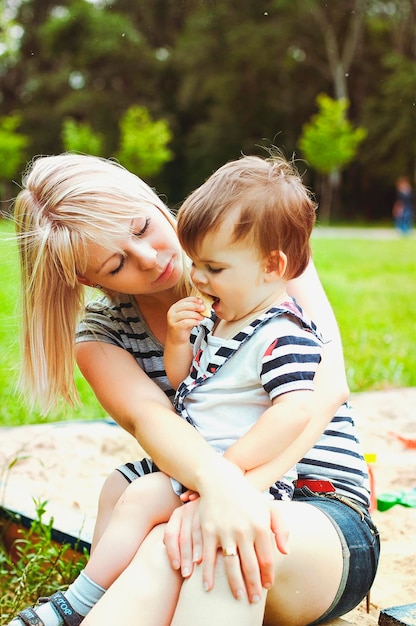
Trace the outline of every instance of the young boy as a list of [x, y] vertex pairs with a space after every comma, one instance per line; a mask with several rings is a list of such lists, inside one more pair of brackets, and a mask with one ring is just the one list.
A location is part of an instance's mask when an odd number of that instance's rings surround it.
[[[223, 166], [186, 199], [178, 215], [178, 232], [181, 243], [193, 262], [191, 274], [197, 288], [212, 299], [213, 314], [209, 318], [202, 315], [205, 305], [199, 296], [184, 298], [172, 306], [168, 314], [168, 333], [165, 350], [165, 366], [171, 384], [177, 391], [175, 405], [180, 415], [194, 425], [216, 450], [237, 465], [255, 487], [275, 499], [291, 499], [296, 473], [294, 467], [282, 475], [277, 449], [283, 450], [299, 435], [310, 419], [309, 407], [315, 372], [321, 357], [321, 341], [316, 329], [286, 292], [286, 281], [300, 275], [307, 266], [310, 255], [309, 240], [315, 218], [315, 205], [293, 166], [279, 155], [265, 160], [257, 157], [244, 157]], [[59, 592], [35, 609], [24, 609], [9, 625], [36, 624], [47, 626], [77, 625], [131, 561], [142, 541], [154, 526], [168, 520], [174, 508], [197, 495], [185, 491], [181, 485], [161, 472], [156, 472], [131, 483], [119, 500], [108, 525], [85, 569], [64, 594]]]

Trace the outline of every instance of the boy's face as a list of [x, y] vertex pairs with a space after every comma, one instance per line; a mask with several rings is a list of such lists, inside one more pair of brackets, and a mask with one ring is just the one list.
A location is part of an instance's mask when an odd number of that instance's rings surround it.
[[219, 231], [209, 233], [203, 238], [198, 253], [198, 257], [193, 259], [191, 274], [193, 282], [200, 291], [213, 297], [214, 301], [213, 308], [218, 317], [227, 321], [235, 321], [258, 311], [263, 311], [274, 303], [276, 296], [276, 283], [264, 280], [267, 270], [267, 263], [247, 240], [231, 243], [229, 233], [233, 231], [231, 225], [223, 224]]

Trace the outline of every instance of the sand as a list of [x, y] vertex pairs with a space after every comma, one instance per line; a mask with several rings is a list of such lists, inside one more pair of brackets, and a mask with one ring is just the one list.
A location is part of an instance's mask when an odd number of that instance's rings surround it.
[[[48, 515], [53, 515], [56, 526], [65, 532], [79, 536], [87, 542], [91, 539], [99, 491], [106, 476], [120, 463], [141, 457], [143, 452], [133, 438], [113, 423], [101, 421], [73, 422], [0, 429], [0, 504], [30, 516], [34, 514], [33, 497], [48, 501]], [[411, 441], [416, 440], [416, 388], [352, 394], [351, 401], [357, 412], [358, 429], [366, 452], [378, 455], [374, 467], [377, 494], [399, 489], [412, 490], [416, 487], [416, 448], [410, 448], [389, 433], [396, 433]], [[345, 617], [354, 623], [364, 626], [376, 626], [381, 609], [415, 602], [416, 562], [416, 509], [396, 505], [386, 511], [374, 511], [373, 518], [381, 534], [382, 550], [378, 573], [371, 592], [369, 614], [364, 602]]]

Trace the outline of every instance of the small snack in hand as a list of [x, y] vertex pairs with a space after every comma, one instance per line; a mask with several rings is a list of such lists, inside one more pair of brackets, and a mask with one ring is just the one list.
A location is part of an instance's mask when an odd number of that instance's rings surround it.
[[214, 300], [211, 296], [198, 292], [197, 296], [202, 299], [205, 306], [205, 309], [201, 312], [200, 312], [203, 316], [208, 318], [211, 317], [211, 311]]

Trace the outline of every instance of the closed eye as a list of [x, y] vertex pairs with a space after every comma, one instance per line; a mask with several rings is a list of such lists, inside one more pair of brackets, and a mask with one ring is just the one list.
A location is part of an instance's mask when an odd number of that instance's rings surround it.
[[148, 228], [151, 220], [150, 218], [146, 218], [144, 226], [139, 230], [135, 231], [132, 232], [133, 236], [139, 238], [144, 235]]
[[115, 275], [122, 270], [123, 267], [125, 263], [125, 257], [121, 255], [120, 258], [120, 263], [115, 269], [110, 272], [110, 275], [114, 276]]
[[210, 273], [215, 274], [219, 273], [223, 271], [223, 268], [214, 268], [210, 266], [207, 266], [207, 271]]

